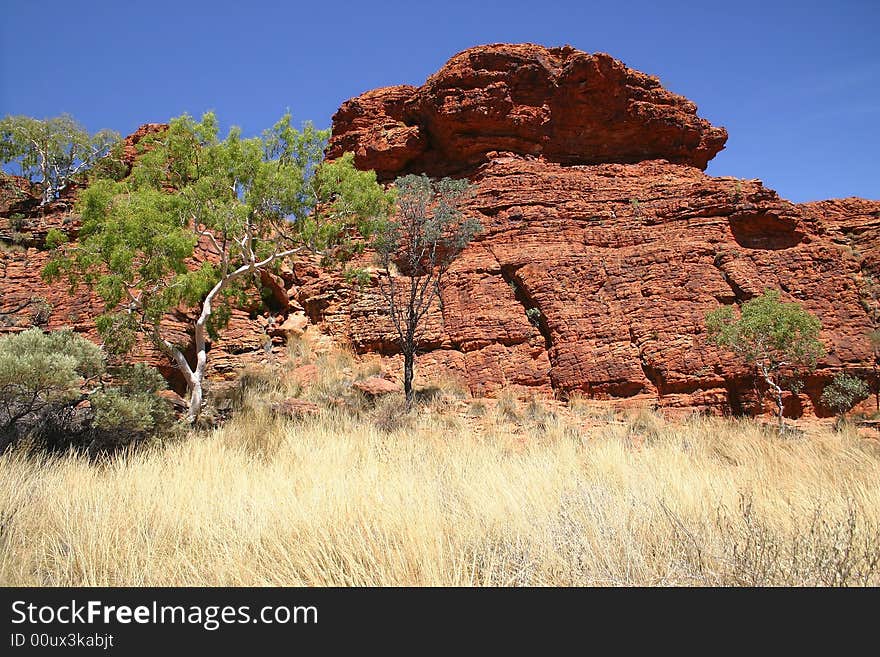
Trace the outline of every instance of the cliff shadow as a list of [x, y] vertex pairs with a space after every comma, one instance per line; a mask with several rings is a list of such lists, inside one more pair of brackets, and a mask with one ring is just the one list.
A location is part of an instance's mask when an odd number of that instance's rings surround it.
[[729, 225], [735, 241], [741, 246], [748, 249], [777, 250], [791, 248], [802, 242], [805, 236], [799, 229], [798, 222], [793, 218], [782, 218], [771, 213], [740, 213], [729, 217]]

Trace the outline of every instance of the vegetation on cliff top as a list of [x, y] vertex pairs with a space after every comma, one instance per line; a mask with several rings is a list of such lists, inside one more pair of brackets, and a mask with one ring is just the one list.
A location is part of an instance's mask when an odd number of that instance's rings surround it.
[[119, 134], [109, 130], [102, 130], [92, 135], [71, 117], [67, 114], [43, 120], [25, 116], [8, 116], [0, 120], [0, 164], [13, 165], [14, 171], [36, 185], [40, 191], [41, 205], [45, 205], [56, 199], [79, 174], [84, 174], [100, 160], [113, 153], [119, 143]]

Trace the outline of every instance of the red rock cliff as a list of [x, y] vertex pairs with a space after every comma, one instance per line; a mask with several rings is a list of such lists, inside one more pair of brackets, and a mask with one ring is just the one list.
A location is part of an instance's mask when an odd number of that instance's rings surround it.
[[353, 150], [358, 167], [375, 169], [385, 179], [408, 171], [436, 175], [467, 172], [486, 159], [487, 152], [500, 151], [536, 156], [564, 164], [629, 163], [652, 159], [662, 159], [703, 169], [726, 142], [727, 132], [696, 116], [695, 104], [662, 88], [658, 79], [630, 69], [605, 53], [591, 55], [568, 47], [552, 48], [525, 44], [476, 47], [456, 55], [421, 87], [396, 86], [371, 91], [344, 103], [332, 120], [334, 129], [329, 151], [331, 157]]
[[[877, 269], [880, 202], [852, 199], [795, 206], [755, 180], [707, 177], [701, 170], [724, 145], [726, 132], [697, 117], [695, 104], [662, 88], [657, 79], [629, 69], [607, 55], [528, 45], [494, 45], [470, 49], [454, 57], [421, 87], [388, 87], [346, 101], [335, 116], [329, 154], [354, 151], [357, 166], [377, 169], [385, 180], [409, 172], [468, 175], [479, 191], [469, 209], [486, 228], [453, 267], [442, 291], [442, 309], [435, 308], [421, 366], [452, 370], [477, 394], [515, 385], [567, 393], [577, 390], [599, 397], [650, 399], [662, 405], [740, 411], [751, 410], [754, 396], [747, 371], [705, 342], [704, 314], [721, 304], [737, 304], [774, 287], [820, 317], [828, 353], [800, 396], [788, 398], [790, 415], [815, 410], [823, 383], [839, 368], [855, 368], [871, 376], [875, 361], [869, 335], [876, 327], [871, 274]], [[331, 330], [349, 337], [358, 349], [393, 353], [392, 334], [376, 293], [347, 294], [328, 278], [314, 282], [313, 316]], [[525, 311], [537, 307], [540, 320], [531, 323]]]
[[[476, 394], [494, 394], [503, 388], [562, 394], [580, 391], [595, 397], [734, 412], [755, 410], [749, 372], [705, 342], [704, 315], [720, 304], [741, 303], [770, 286], [820, 317], [827, 354], [800, 395], [787, 398], [789, 415], [815, 411], [824, 382], [843, 367], [874, 378], [875, 354], [868, 335], [880, 327], [880, 201], [845, 199], [795, 205], [755, 180], [709, 177], [701, 171], [724, 144], [727, 132], [698, 117], [693, 103], [662, 88], [656, 79], [631, 70], [607, 55], [528, 45], [496, 45], [470, 49], [456, 56], [421, 87], [398, 86], [371, 91], [344, 103], [334, 118], [329, 155], [353, 151], [358, 167], [375, 168], [386, 181], [408, 172], [468, 176], [478, 189], [468, 210], [483, 223], [484, 231], [456, 262], [442, 288], [442, 303], [434, 308], [418, 365], [419, 374], [457, 376]], [[242, 365], [283, 356], [283, 332], [277, 327], [301, 305], [312, 323], [363, 353], [376, 352], [397, 360], [392, 330], [375, 289], [354, 290], [309, 262], [300, 262], [264, 282], [272, 292], [271, 308], [254, 303], [235, 312], [230, 327], [210, 349], [210, 379], [232, 378]], [[38, 320], [50, 329], [69, 326], [94, 337], [94, 316], [102, 311], [95, 298], [81, 290], [71, 295], [64, 285], [45, 287], [38, 275], [48, 255], [39, 247], [46, 230], [54, 225], [75, 236], [78, 220], [66, 198], [42, 215], [23, 181], [5, 178], [0, 195], [0, 297], [0, 332], [20, 330]], [[171, 380], [175, 373], [161, 355], [142, 344], [140, 357], [162, 367]], [[167, 319], [178, 343], [188, 341], [185, 316]], [[53, 309], [48, 318], [38, 317], [37, 306], [21, 305], [33, 297], [46, 297]], [[136, 140], [161, 126], [147, 125], [126, 141], [126, 157], [134, 157]], [[31, 233], [31, 245], [8, 247], [22, 230]]]

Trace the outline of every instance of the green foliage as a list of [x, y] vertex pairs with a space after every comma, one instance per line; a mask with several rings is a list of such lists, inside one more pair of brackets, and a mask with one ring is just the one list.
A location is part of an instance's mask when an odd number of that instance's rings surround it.
[[0, 163], [14, 165], [17, 173], [40, 186], [44, 203], [54, 200], [76, 175], [110, 153], [119, 141], [118, 134], [105, 130], [92, 135], [68, 115], [42, 120], [24, 116], [10, 116], [0, 120]]
[[103, 340], [104, 347], [110, 354], [119, 355], [128, 353], [135, 345], [140, 328], [135, 315], [123, 312], [115, 313], [111, 312], [102, 314], [95, 318], [96, 327]]
[[166, 383], [158, 371], [151, 367], [141, 364], [119, 367], [113, 374], [119, 381], [118, 387], [95, 393], [89, 399], [95, 411], [94, 427], [102, 431], [122, 435], [142, 437], [169, 429], [173, 422], [174, 418], [170, 404], [156, 393], [167, 388]]
[[34, 239], [31, 222], [23, 213], [14, 213], [9, 218], [9, 225], [11, 233], [11, 241], [14, 245], [26, 248], [33, 245]]
[[795, 376], [782, 374], [782, 370], [792, 373], [803, 367], [813, 370], [818, 359], [825, 354], [824, 346], [818, 338], [821, 325], [818, 319], [796, 302], [782, 302], [778, 291], [766, 290], [763, 294], [744, 303], [738, 319], [730, 306], [724, 306], [706, 315], [706, 324], [709, 341], [720, 346], [727, 347], [748, 363], [753, 364], [764, 383], [773, 391], [778, 414], [780, 432], [784, 430], [783, 413], [783, 385], [795, 390], [800, 384]]
[[4, 391], [24, 391], [24, 396], [37, 396], [68, 395], [73, 388], [77, 389], [81, 380], [99, 375], [104, 371], [103, 358], [99, 347], [69, 330], [45, 333], [36, 327], [16, 334], [10, 334], [0, 338], [0, 388]]
[[730, 306], [724, 306], [707, 314], [706, 325], [710, 341], [720, 346], [728, 347], [748, 362], [764, 364], [768, 369], [776, 369], [785, 365], [814, 367], [818, 358], [825, 354], [824, 347], [818, 338], [821, 325], [818, 319], [796, 302], [782, 302], [778, 291], [768, 290], [763, 294], [743, 304], [738, 320]]
[[[164, 380], [156, 370], [145, 365], [123, 366], [111, 372], [118, 383], [115, 387], [104, 387], [100, 377], [106, 373], [104, 355], [97, 345], [69, 331], [44, 333], [37, 328], [0, 338], [0, 452], [17, 439], [28, 436], [41, 448], [55, 450], [78, 446], [106, 450], [167, 431], [175, 420], [169, 403], [155, 393], [166, 388]], [[86, 408], [79, 408], [79, 403], [88, 400]]]
[[35, 328], [0, 338], [0, 447], [3, 447], [3, 434], [7, 436], [23, 421], [31, 420], [49, 406], [78, 399], [81, 394], [81, 386], [84, 380], [98, 376], [104, 371], [104, 361], [99, 347], [70, 331], [43, 333], [40, 329]]
[[63, 232], [56, 228], [51, 228], [47, 233], [44, 242], [45, 247], [50, 250], [54, 249], [65, 244], [69, 241], [67, 235]]
[[372, 236], [394, 209], [395, 190], [387, 191], [377, 184], [374, 171], [359, 171], [354, 168], [354, 155], [346, 152], [340, 159], [325, 163], [316, 170], [314, 184], [315, 195], [327, 206], [319, 213], [300, 223], [300, 240], [316, 253], [332, 248], [336, 249], [332, 256], [336, 261], [343, 261], [363, 248], [364, 241], [360, 238]]
[[828, 408], [840, 415], [851, 409], [858, 403], [868, 397], [870, 392], [867, 384], [860, 378], [841, 372], [834, 376], [831, 382], [824, 390], [821, 396], [821, 403]]
[[15, 213], [10, 216], [9, 220], [9, 224], [13, 231], [20, 231], [25, 230], [28, 224], [28, 219], [24, 214], [20, 213]]
[[400, 177], [395, 182], [398, 217], [374, 225], [372, 245], [383, 264], [395, 261], [407, 275], [413, 274], [418, 275], [445, 270], [454, 258], [460, 253], [482, 228], [478, 221], [463, 214], [462, 206], [473, 193], [473, 187], [465, 180], [446, 178], [436, 182], [423, 174]]
[[534, 326], [539, 327], [540, 325], [541, 313], [540, 309], [536, 307], [526, 309], [526, 315], [529, 320]]
[[52, 305], [43, 297], [32, 297], [30, 300], [30, 317], [32, 325], [37, 326], [45, 325], [48, 321], [53, 311]]
[[151, 407], [151, 400], [142, 396], [132, 398], [127, 397], [117, 390], [95, 393], [90, 400], [95, 411], [95, 426], [107, 431], [123, 431], [138, 434], [145, 434], [152, 428]]
[[344, 273], [344, 278], [347, 284], [362, 288], [368, 284], [370, 280], [370, 272], [362, 268], [348, 268]]
[[21, 232], [13, 231], [11, 236], [13, 245], [26, 248], [33, 246], [34, 241], [32, 232]]
[[122, 141], [115, 141], [110, 147], [106, 149], [106, 154], [94, 161], [88, 172], [88, 176], [91, 181], [99, 179], [108, 179], [116, 181], [122, 180], [129, 172], [129, 168], [123, 157], [124, 153], [124, 145]]
[[[300, 132], [292, 127], [289, 113], [259, 138], [243, 138], [238, 128], [232, 128], [225, 139], [219, 140], [217, 118], [209, 112], [199, 122], [187, 115], [173, 119], [167, 132], [144, 138], [144, 152], [126, 180], [96, 179], [80, 196], [79, 209], [83, 221], [78, 246], [58, 248], [56, 256], [43, 271], [48, 281], [64, 277], [73, 284], [83, 283], [97, 291], [108, 311], [98, 324], [104, 340], [112, 340], [115, 352], [131, 347], [134, 333], [143, 332], [161, 344], [159, 327], [162, 316], [179, 306], [198, 309], [215, 286], [221, 286], [206, 327], [215, 338], [228, 320], [232, 306], [258, 278], [252, 274], [281, 251], [297, 248], [327, 255], [334, 249], [345, 253], [358, 231], [370, 231], [374, 215], [387, 213], [392, 200], [376, 182], [374, 173], [355, 170], [350, 155], [330, 163], [321, 162], [328, 132], [314, 129], [309, 123]], [[187, 266], [199, 244], [215, 253], [217, 261], [192, 270]], [[110, 337], [123, 327], [124, 339]]]

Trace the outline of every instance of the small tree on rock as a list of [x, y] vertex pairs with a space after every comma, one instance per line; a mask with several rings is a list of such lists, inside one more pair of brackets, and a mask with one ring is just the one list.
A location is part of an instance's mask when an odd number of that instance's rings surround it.
[[779, 291], [767, 290], [760, 296], [743, 303], [738, 319], [730, 306], [724, 306], [707, 314], [706, 325], [710, 341], [717, 345], [729, 348], [741, 358], [755, 367], [757, 377], [766, 385], [773, 396], [777, 409], [780, 433], [784, 430], [783, 397], [784, 373], [796, 372], [800, 368], [814, 369], [817, 359], [825, 354], [824, 347], [817, 337], [821, 327], [819, 320], [796, 302], [781, 302]]
[[441, 280], [456, 256], [465, 248], [481, 228], [477, 221], [464, 215], [462, 205], [473, 192], [467, 181], [445, 178], [436, 182], [424, 175], [409, 175], [396, 179], [397, 214], [395, 218], [379, 225], [372, 240], [383, 274], [379, 279], [379, 289], [384, 299], [397, 335], [397, 341], [404, 358], [404, 387], [407, 411], [411, 408], [414, 396], [413, 385], [415, 356], [427, 314], [440, 291]]
[[71, 182], [76, 175], [90, 168], [100, 159], [108, 155], [119, 140], [119, 134], [109, 130], [103, 130], [91, 135], [69, 115], [63, 115], [58, 117], [42, 120], [25, 116], [8, 116], [0, 121], [0, 164], [16, 164], [17, 174], [38, 185], [41, 193], [41, 207], [56, 199]]
[[[284, 258], [303, 253], [321, 254], [327, 262], [342, 260], [358, 247], [357, 233], [367, 232], [374, 221], [387, 215], [392, 199], [376, 182], [374, 173], [355, 170], [350, 154], [332, 162], [323, 162], [323, 150], [329, 133], [306, 125], [302, 133], [292, 127], [289, 113], [260, 137], [245, 139], [235, 127], [220, 141], [216, 117], [208, 112], [199, 122], [186, 115], [171, 121], [168, 131], [148, 137], [145, 151], [126, 180], [97, 179], [80, 197], [82, 226], [76, 246], [58, 245], [58, 255], [43, 272], [50, 281], [65, 275], [72, 284], [85, 283], [102, 297], [108, 311], [96, 320], [107, 348], [121, 354], [132, 348], [139, 333], [145, 336], [179, 368], [187, 385], [189, 422], [195, 422], [201, 411], [209, 343], [227, 323], [233, 307], [251, 285], [258, 284], [260, 272], [275, 269]], [[187, 357], [187, 345], [173, 343], [162, 320], [172, 311], [192, 311], [193, 356]], [[197, 244], [209, 255], [193, 270]], [[56, 234], [46, 238], [53, 244], [61, 241]]]
[[860, 378], [841, 372], [836, 375], [822, 393], [820, 400], [823, 405], [834, 411], [837, 416], [836, 426], [840, 426], [844, 413], [850, 410], [858, 403], [868, 398], [870, 391], [867, 384]]

